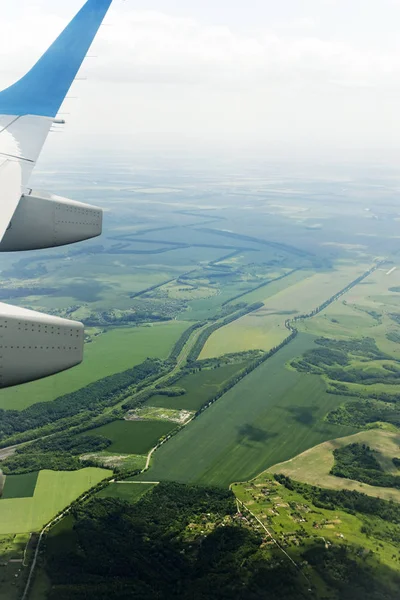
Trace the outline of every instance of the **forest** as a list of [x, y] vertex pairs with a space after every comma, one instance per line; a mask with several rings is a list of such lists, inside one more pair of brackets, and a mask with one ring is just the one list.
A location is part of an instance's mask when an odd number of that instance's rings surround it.
[[[61, 528], [58, 536], [54, 533], [46, 538], [45, 567], [52, 584], [49, 600], [58, 600], [95, 598], [99, 600], [133, 598], [140, 600], [171, 600], [177, 598], [185, 600], [263, 600], [296, 600], [321, 598], [317, 589], [311, 588], [297, 568], [274, 547], [266, 546], [262, 535], [247, 525], [237, 513], [233, 494], [227, 490], [189, 486], [173, 483], [161, 483], [134, 505], [114, 498], [95, 499], [74, 509], [74, 523], [72, 531]], [[389, 588], [380, 580], [378, 584], [368, 565], [356, 560], [356, 549], [332, 546], [328, 550], [318, 543], [306, 548], [302, 556], [324, 580], [334, 600], [392, 600]]]

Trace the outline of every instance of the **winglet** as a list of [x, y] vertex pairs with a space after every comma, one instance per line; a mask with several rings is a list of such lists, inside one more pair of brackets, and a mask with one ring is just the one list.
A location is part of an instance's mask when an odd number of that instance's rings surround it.
[[27, 115], [36, 115], [48, 117], [55, 117], [82, 63], [111, 4], [112, 0], [88, 0], [83, 7], [51, 46], [27, 74], [18, 81], [0, 93], [0, 114], [20, 116]]

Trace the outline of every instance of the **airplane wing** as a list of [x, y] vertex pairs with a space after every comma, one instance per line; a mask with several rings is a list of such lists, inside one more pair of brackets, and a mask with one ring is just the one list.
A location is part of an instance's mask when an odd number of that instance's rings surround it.
[[89, 0], [52, 45], [27, 74], [14, 84], [0, 93], [0, 190], [1, 194], [0, 239], [2, 239], [22, 194], [26, 190], [30, 176], [55, 118], [109, 8], [112, 0]]
[[[102, 221], [101, 210], [87, 205], [50, 195], [38, 195], [28, 189], [29, 179], [55, 118], [76, 75], [113, 0], [88, 0], [83, 7], [51, 46], [26, 75], [14, 84], [0, 92], [0, 251], [35, 249], [60, 245], [90, 238], [100, 234]], [[0, 304], [0, 388], [52, 374], [82, 361], [83, 339], [83, 328], [81, 324]], [[67, 345], [65, 335], [72, 339]]]

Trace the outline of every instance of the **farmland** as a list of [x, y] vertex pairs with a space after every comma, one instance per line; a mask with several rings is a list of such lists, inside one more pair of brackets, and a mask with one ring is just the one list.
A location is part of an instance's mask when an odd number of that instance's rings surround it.
[[34, 495], [39, 473], [37, 472], [32, 472], [22, 475], [7, 475], [5, 483], [1, 497], [1, 499], [24, 498], [32, 497]]
[[0, 535], [12, 533], [22, 533], [39, 530], [60, 511], [78, 497], [86, 490], [95, 485], [109, 475], [110, 471], [96, 468], [88, 468], [73, 472], [62, 472], [40, 471], [33, 496], [29, 498], [0, 499]]
[[155, 484], [132, 482], [126, 481], [128, 482], [112, 483], [98, 493], [96, 497], [103, 498], [116, 498], [120, 500], [124, 500], [130, 502], [136, 502], [146, 494], [152, 490]]
[[396, 473], [397, 469], [392, 462], [392, 458], [398, 456], [400, 437], [398, 433], [378, 430], [370, 430], [336, 440], [328, 441], [310, 449], [290, 460], [273, 466], [268, 470], [272, 473], [281, 473], [301, 482], [326, 488], [355, 490], [373, 496], [400, 502], [400, 491], [396, 489], [376, 487], [329, 474], [334, 463], [333, 450], [353, 443], [366, 444], [373, 450], [377, 452], [378, 459], [388, 472]]
[[227, 486], [233, 481], [248, 479], [283, 459], [288, 459], [323, 441], [352, 433], [353, 428], [333, 426], [323, 421], [324, 416], [333, 408], [343, 402], [343, 397], [327, 394], [324, 382], [321, 378], [295, 372], [286, 368], [286, 361], [313, 346], [313, 340], [309, 336], [299, 335], [296, 339], [246, 377], [197, 419], [192, 422], [154, 454], [154, 462], [149, 471], [140, 477], [149, 480], [174, 480]]
[[[309, 312], [364, 272], [366, 265], [358, 264], [354, 266], [343, 265], [333, 273], [329, 272], [314, 274], [310, 272], [305, 274], [301, 277], [301, 273], [297, 272], [286, 278], [287, 287], [270, 297], [261, 298], [263, 290], [268, 291], [268, 287], [260, 289], [251, 296], [252, 300], [256, 299], [264, 302], [264, 306], [258, 310], [214, 332], [207, 342], [199, 358], [207, 358], [219, 356], [229, 352], [238, 352], [253, 349], [269, 350], [280, 343], [288, 335], [284, 325], [286, 319], [296, 315]], [[246, 295], [242, 299], [247, 300]]]
[[195, 373], [185, 375], [176, 381], [174, 385], [187, 391], [183, 396], [170, 397], [165, 395], [155, 395], [150, 397], [146, 402], [148, 406], [163, 407], [177, 409], [197, 410], [203, 406], [206, 402], [213, 398], [220, 388], [222, 384], [245, 366], [246, 362], [240, 362], [209, 369], [203, 369]]
[[112, 444], [108, 449], [111, 453], [132, 454], [145, 454], [156, 444], [160, 437], [164, 436], [175, 428], [177, 424], [167, 421], [151, 420], [135, 421], [130, 421], [118, 420], [101, 427], [91, 430], [89, 433], [94, 436], [98, 435], [103, 436], [111, 440]]
[[317, 316], [299, 324], [299, 328], [303, 331], [317, 335], [325, 336], [340, 339], [351, 337], [369, 336], [374, 338], [382, 351], [387, 352], [398, 358], [400, 357], [400, 349], [399, 344], [389, 338], [400, 331], [399, 325], [393, 317], [400, 309], [400, 294], [394, 290], [400, 283], [400, 269], [391, 270], [387, 265], [377, 270], [362, 283], [356, 286], [345, 295], [344, 299], [331, 305]]
[[0, 408], [16, 410], [21, 410], [35, 403], [50, 401], [62, 395], [75, 391], [92, 382], [112, 374], [123, 371], [143, 362], [147, 357], [153, 357], [166, 358], [179, 337], [188, 326], [188, 323], [176, 321], [148, 326], [125, 328], [111, 330], [94, 338], [92, 342], [85, 346], [85, 361], [71, 372], [64, 372], [43, 380], [0, 391]]

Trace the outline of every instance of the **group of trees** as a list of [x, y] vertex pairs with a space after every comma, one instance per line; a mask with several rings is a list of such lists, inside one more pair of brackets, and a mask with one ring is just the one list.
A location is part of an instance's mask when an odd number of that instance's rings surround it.
[[351, 401], [331, 411], [326, 418], [332, 424], [348, 425], [360, 428], [364, 428], [378, 422], [383, 422], [390, 423], [400, 428], [400, 409], [388, 403], [381, 402], [371, 399], [359, 400]]
[[85, 466], [89, 466], [95, 463], [91, 461], [83, 461], [79, 459], [79, 455], [87, 453], [97, 452], [105, 449], [113, 443], [108, 439], [102, 436], [80, 435], [74, 435], [64, 433], [44, 438], [17, 448], [15, 454], [0, 462], [0, 467], [4, 474], [21, 474], [44, 469], [63, 471], [77, 470]]
[[[63, 429], [69, 426], [81, 424], [80, 416], [84, 417], [84, 422], [100, 413], [107, 407], [115, 405], [123, 396], [124, 392], [131, 386], [161, 373], [165, 370], [164, 362], [156, 359], [147, 359], [143, 363], [125, 371], [99, 380], [87, 386], [69, 394], [62, 396], [51, 402], [37, 403], [21, 411], [9, 410], [0, 410], [0, 446], [4, 446], [16, 441], [15, 435], [38, 429], [37, 435], [29, 434], [26, 440], [59, 430], [58, 425]], [[23, 441], [25, 436], [21, 437], [17, 441]]]
[[385, 487], [400, 488], [400, 477], [384, 472], [374, 453], [368, 445], [354, 443], [343, 447], [335, 449], [333, 453], [334, 454], [335, 462], [330, 472], [333, 475], [358, 481], [374, 486]]

